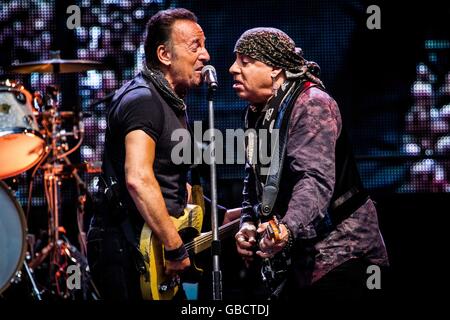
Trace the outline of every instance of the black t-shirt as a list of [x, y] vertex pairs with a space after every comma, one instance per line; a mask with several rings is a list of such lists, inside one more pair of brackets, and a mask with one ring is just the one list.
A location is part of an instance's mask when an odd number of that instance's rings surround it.
[[177, 150], [191, 147], [190, 135], [186, 136], [187, 131], [182, 139], [173, 142], [171, 138], [173, 132], [178, 129], [186, 129], [186, 112], [177, 108], [169, 106], [163, 99], [152, 83], [139, 73], [135, 78], [119, 89], [112, 100], [108, 114], [108, 128], [106, 134], [105, 152], [110, 158], [122, 189], [125, 195], [125, 202], [129, 210], [132, 223], [138, 228], [142, 228], [143, 220], [126, 188], [124, 168], [125, 160], [125, 136], [130, 132], [136, 130], [142, 130], [156, 142], [155, 159], [153, 167], [155, 176], [159, 184], [169, 214], [176, 217], [180, 216], [186, 204], [187, 197], [186, 188], [187, 173], [189, 169], [188, 164], [175, 164], [171, 158], [172, 149], [177, 145]]

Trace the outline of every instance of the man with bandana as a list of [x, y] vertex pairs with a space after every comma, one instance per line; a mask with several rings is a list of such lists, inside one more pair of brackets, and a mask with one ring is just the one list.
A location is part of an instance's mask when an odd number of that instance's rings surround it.
[[[305, 60], [301, 49], [295, 47], [294, 41], [282, 31], [274, 28], [257, 28], [245, 31], [235, 44], [236, 60], [230, 68], [234, 81], [233, 87], [239, 97], [249, 102], [246, 114], [246, 129], [255, 129], [256, 140], [248, 139], [246, 144], [247, 156], [240, 230], [235, 237], [238, 251], [248, 266], [261, 261], [263, 274], [272, 298], [289, 299], [300, 296], [309, 298], [326, 296], [341, 299], [359, 299], [367, 293], [368, 266], [373, 265], [377, 268], [388, 265], [387, 252], [379, 229], [376, 208], [362, 185], [352, 153], [346, 138], [337, 104], [327, 92], [320, 78], [320, 68], [316, 63]], [[269, 137], [275, 133], [274, 129], [278, 130], [278, 147], [281, 157], [272, 157], [269, 165], [258, 160], [258, 147], [272, 140], [262, 138], [261, 129]], [[279, 165], [271, 166], [278, 159]]]
[[[185, 9], [178, 8], [161, 11], [152, 16], [147, 25], [145, 44], [145, 62], [141, 72], [116, 92], [110, 105], [107, 118], [108, 124], [102, 172], [114, 171], [117, 181], [117, 189], [128, 211], [125, 220], [114, 219], [110, 213], [94, 216], [88, 236], [88, 259], [93, 277], [104, 299], [129, 300], [141, 299], [139, 283], [139, 257], [129, 245], [139, 238], [144, 222], [148, 225], [164, 246], [165, 256], [165, 272], [175, 276], [188, 267], [190, 262], [186, 249], [170, 217], [181, 215], [186, 205], [187, 197], [186, 183], [189, 164], [175, 164], [171, 158], [172, 148], [180, 142], [171, 140], [172, 131], [182, 128], [187, 129], [186, 106], [183, 99], [190, 88], [200, 85], [202, 80], [201, 71], [210, 57], [205, 47], [205, 36], [193, 13]], [[109, 162], [111, 168], [107, 168]]]

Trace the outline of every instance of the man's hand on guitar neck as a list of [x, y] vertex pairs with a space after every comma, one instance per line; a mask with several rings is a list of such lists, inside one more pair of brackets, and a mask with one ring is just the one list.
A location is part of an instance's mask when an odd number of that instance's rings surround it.
[[235, 235], [236, 244], [238, 253], [241, 255], [244, 260], [246, 266], [248, 267], [253, 259], [253, 249], [256, 243], [256, 227], [253, 223], [249, 222], [244, 222], [241, 227], [239, 231]]
[[289, 238], [289, 232], [287, 228], [284, 224], [279, 224], [273, 220], [272, 221], [263, 223], [260, 224], [257, 230], [260, 239], [259, 244], [259, 250], [255, 253], [262, 258], [272, 258], [276, 254], [284, 249], [284, 247], [288, 244]]

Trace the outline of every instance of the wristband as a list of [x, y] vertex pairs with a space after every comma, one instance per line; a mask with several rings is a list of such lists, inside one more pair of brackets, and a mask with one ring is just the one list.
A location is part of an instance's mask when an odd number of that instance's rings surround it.
[[183, 243], [181, 246], [177, 248], [172, 250], [168, 250], [164, 249], [164, 257], [166, 260], [173, 261], [181, 261], [188, 257], [189, 255]]
[[282, 222], [281, 221], [280, 226], [282, 223], [285, 227], [288, 233], [288, 240], [286, 246], [284, 248], [285, 251], [290, 251], [294, 243], [294, 239], [291, 231], [286, 223]]

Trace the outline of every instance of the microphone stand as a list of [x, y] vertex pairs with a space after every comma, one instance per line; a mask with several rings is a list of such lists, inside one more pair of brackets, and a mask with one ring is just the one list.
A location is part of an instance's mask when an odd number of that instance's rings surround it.
[[213, 264], [212, 278], [213, 284], [213, 300], [222, 300], [222, 275], [220, 269], [220, 264], [219, 257], [221, 249], [220, 241], [218, 236], [219, 232], [218, 225], [217, 202], [217, 190], [216, 167], [214, 125], [214, 116], [213, 99], [217, 86], [208, 86], [208, 94], [207, 98], [208, 100], [209, 122], [209, 140], [211, 144], [210, 165], [210, 169], [211, 201], [211, 219], [212, 237], [211, 252], [212, 250]]

